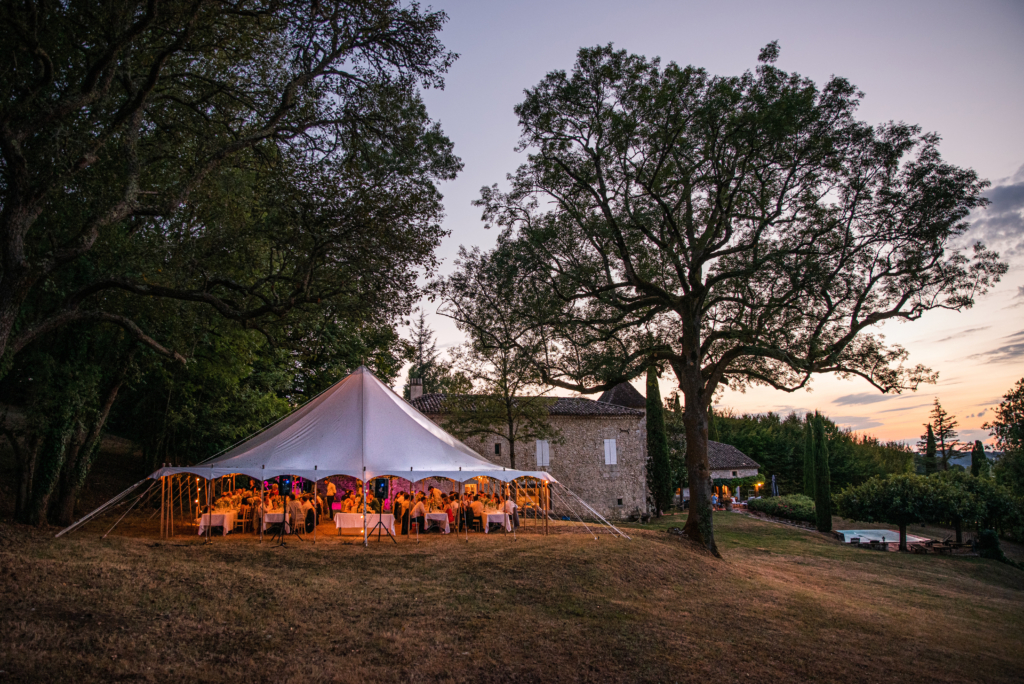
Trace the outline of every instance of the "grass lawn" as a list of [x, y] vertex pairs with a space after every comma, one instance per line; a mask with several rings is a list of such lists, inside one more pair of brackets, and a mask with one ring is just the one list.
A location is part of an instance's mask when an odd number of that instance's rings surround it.
[[876, 552], [847, 548], [823, 536], [730, 513], [714, 517], [724, 559], [711, 558], [656, 527], [680, 526], [683, 518], [669, 518], [644, 530], [630, 529], [633, 541], [576, 534], [502, 536], [426, 537], [421, 543], [373, 544], [367, 549], [333, 535], [278, 549], [247, 536], [218, 538], [208, 547], [192, 536], [159, 541], [155, 530], [126, 529], [127, 535], [100, 540], [99, 525], [53, 541], [51, 533], [0, 523], [1, 667], [5, 681], [114, 681], [379, 682], [520, 682], [953, 681], [1020, 682], [1024, 672], [1024, 572], [991, 561]]

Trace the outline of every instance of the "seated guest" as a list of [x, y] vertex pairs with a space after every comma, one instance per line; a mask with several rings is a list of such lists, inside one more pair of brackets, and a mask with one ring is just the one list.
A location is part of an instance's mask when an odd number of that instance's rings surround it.
[[458, 501], [454, 496], [451, 500], [447, 500], [445, 509], [450, 527], [456, 522], [458, 510]]
[[301, 503], [298, 501], [293, 493], [289, 493], [287, 496], [286, 510], [288, 522], [292, 532], [303, 532], [305, 525], [305, 512]]
[[481, 526], [483, 523], [484, 503], [481, 499], [480, 495], [476, 495], [471, 505], [470, 509], [472, 513], [472, 518], [481, 520]]
[[392, 506], [392, 512], [394, 516], [396, 521], [400, 523], [402, 515], [403, 503], [403, 498], [402, 494], [397, 494], [394, 499]]
[[368, 492], [366, 499], [366, 508], [367, 512], [377, 513], [381, 513], [381, 500], [375, 498], [372, 492]]
[[418, 497], [416, 503], [413, 507], [410, 514], [410, 523], [417, 523], [419, 531], [425, 531], [425, 525], [426, 508], [424, 500], [425, 498], [422, 492]]
[[504, 511], [509, 517], [510, 522], [515, 529], [519, 527], [517, 508], [518, 510], [518, 505], [513, 501], [511, 497], [506, 496], [503, 508]]

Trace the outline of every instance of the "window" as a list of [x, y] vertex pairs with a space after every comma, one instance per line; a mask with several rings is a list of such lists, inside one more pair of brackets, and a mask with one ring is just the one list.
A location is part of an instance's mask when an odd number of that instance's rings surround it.
[[622, 498], [618, 498], [617, 500], [617, 504], [618, 506], [622, 506], [623, 504], [623, 500]]
[[617, 465], [617, 458], [616, 439], [604, 439], [604, 447], [605, 465]]
[[501, 444], [499, 443], [495, 443], [494, 448], [494, 454], [496, 455], [500, 455], [501, 453]]
[[548, 440], [536, 440], [536, 449], [537, 467], [548, 467], [550, 464], [550, 448]]
[[733, 470], [735, 471], [732, 471], [732, 476], [735, 477], [737, 476], [737, 471]]

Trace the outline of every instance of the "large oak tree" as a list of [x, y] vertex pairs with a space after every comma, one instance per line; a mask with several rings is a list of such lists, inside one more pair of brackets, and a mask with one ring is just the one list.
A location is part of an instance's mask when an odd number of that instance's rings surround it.
[[641, 374], [652, 362], [667, 361], [675, 371], [683, 401], [691, 498], [686, 532], [716, 554], [710, 507], [711, 482], [707, 454], [709, 405], [719, 388], [760, 384], [791, 392], [805, 386], [816, 372], [861, 377], [883, 392], [899, 392], [935, 377], [926, 367], [906, 365], [907, 351], [872, 331], [885, 320], [915, 321], [931, 308], [966, 309], [1006, 268], [980, 244], [966, 255], [953, 246], [966, 231], [969, 211], [983, 204], [984, 183], [973, 171], [944, 163], [938, 151], [939, 137], [902, 122], [871, 126], [854, 118], [861, 95], [849, 81], [835, 76], [822, 86], [776, 67], [778, 45], [766, 46], [754, 71], [728, 78], [603, 47], [580, 50], [573, 72], [550, 72], [516, 108], [527, 160], [510, 179], [509, 192], [484, 187], [480, 201], [486, 221], [503, 227], [497, 260], [520, 263], [521, 313], [545, 339], [546, 352], [536, 358], [546, 383], [589, 393]]

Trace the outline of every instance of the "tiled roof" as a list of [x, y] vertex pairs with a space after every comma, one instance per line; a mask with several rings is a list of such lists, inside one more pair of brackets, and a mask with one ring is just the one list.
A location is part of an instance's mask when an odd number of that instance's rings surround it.
[[760, 468], [759, 464], [741, 452], [740, 450], [733, 446], [713, 441], [708, 441], [708, 459], [711, 470], [722, 470], [741, 469]]
[[630, 408], [646, 410], [646, 398], [641, 394], [628, 382], [623, 382], [610, 389], [601, 394], [597, 401]]
[[[584, 398], [566, 397], [557, 397], [549, 409], [549, 415], [602, 416], [644, 416], [644, 411], [634, 409]], [[422, 413], [429, 415], [438, 415], [444, 412], [444, 403], [446, 396], [440, 393], [423, 394], [422, 396], [410, 401], [413, 406]]]

